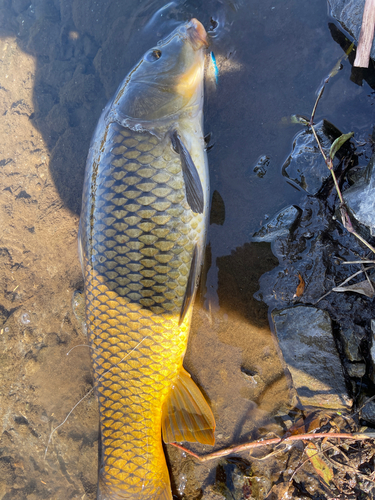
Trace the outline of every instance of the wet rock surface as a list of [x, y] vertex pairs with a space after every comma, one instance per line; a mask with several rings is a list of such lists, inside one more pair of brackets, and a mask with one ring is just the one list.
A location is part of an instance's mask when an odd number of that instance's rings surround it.
[[269, 222], [263, 226], [260, 230], [253, 235], [252, 241], [257, 242], [270, 242], [281, 236], [287, 235], [296, 221], [300, 214], [300, 210], [296, 207], [292, 206], [284, 209], [278, 214]]
[[344, 199], [356, 221], [369, 228], [371, 237], [375, 236], [375, 171], [374, 167], [375, 159], [373, 155], [365, 171], [356, 183], [344, 192]]
[[[328, 0], [330, 6], [332, 11], [332, 16], [340, 22], [345, 30], [352, 34], [357, 41], [359, 40], [360, 30], [361, 29], [365, 0]], [[371, 53], [371, 57], [375, 60], [375, 42], [373, 42]]]
[[[302, 214], [298, 224], [290, 234], [276, 239], [272, 244], [272, 250], [279, 260], [279, 266], [260, 278], [260, 289], [256, 295], [258, 299], [264, 300], [273, 310], [283, 310], [287, 307], [301, 305], [316, 307], [328, 313], [332, 321], [332, 331], [339, 354], [349, 376], [355, 379], [362, 378], [365, 385], [369, 383], [372, 376], [370, 348], [372, 336], [370, 327], [372, 316], [373, 299], [352, 291], [338, 293], [331, 290], [358, 273], [349, 283], [359, 282], [365, 279], [358, 264], [347, 265], [343, 262], [354, 261], [366, 258], [368, 253], [356, 239], [345, 230], [335, 216], [335, 207], [330, 195], [326, 201], [321, 198], [308, 196], [300, 206]], [[367, 366], [366, 373], [362, 370]]]
[[352, 402], [347, 392], [342, 366], [336, 347], [332, 331], [331, 321], [327, 312], [311, 307], [297, 306], [280, 311], [273, 311], [272, 318], [278, 342], [288, 369], [291, 375], [294, 387], [300, 402], [303, 406], [312, 406], [337, 409], [347, 409], [351, 406]]
[[375, 425], [375, 402], [372, 398], [367, 400], [363, 401], [363, 406], [360, 413], [362, 419], [366, 421], [369, 424], [373, 426]]
[[[315, 195], [321, 189], [323, 182], [329, 178], [330, 174], [312, 131], [308, 128], [299, 133], [295, 139], [293, 145], [293, 151], [286, 161], [282, 168], [283, 175], [297, 184], [304, 190], [310, 194]], [[324, 119], [314, 126], [317, 135], [321, 143], [323, 151], [328, 155], [331, 145], [335, 139], [339, 137], [341, 133], [336, 127]], [[338, 166], [336, 160], [334, 166]]]

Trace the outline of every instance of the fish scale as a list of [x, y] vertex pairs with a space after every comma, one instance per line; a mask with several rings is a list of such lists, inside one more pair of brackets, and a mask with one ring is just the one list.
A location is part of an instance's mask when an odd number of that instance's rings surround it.
[[[81, 220], [81, 231], [86, 299], [86, 319], [94, 371], [94, 381], [99, 401], [102, 448], [100, 486], [102, 492], [116, 498], [164, 498], [162, 493], [169, 481], [160, 435], [162, 406], [181, 368], [187, 342], [191, 309], [179, 326], [179, 318], [187, 285], [194, 247], [204, 241], [204, 215], [193, 213], [186, 200], [180, 158], [172, 149], [170, 141], [160, 140], [148, 132], [138, 133], [111, 122], [106, 128], [101, 146], [93, 151], [83, 195], [83, 212]], [[170, 498], [170, 492], [166, 491], [165, 498]]]

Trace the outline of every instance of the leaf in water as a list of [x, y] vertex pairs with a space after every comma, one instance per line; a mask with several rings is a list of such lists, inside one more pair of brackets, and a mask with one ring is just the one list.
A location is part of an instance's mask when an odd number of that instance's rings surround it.
[[343, 286], [336, 287], [332, 289], [332, 291], [339, 292], [354, 292], [365, 295], [369, 298], [373, 298], [375, 293], [372, 284], [367, 280], [351, 285]]
[[342, 66], [342, 61], [347, 59], [347, 58], [353, 49], [354, 47], [354, 43], [352, 43], [346, 52], [337, 62], [331, 71], [329, 75], [329, 79], [330, 78], [334, 76], [341, 70]]
[[292, 124], [300, 124], [308, 126], [310, 122], [309, 123], [309, 119], [301, 115], [295, 114], [296, 115], [291, 115], [290, 119]]
[[318, 410], [307, 413], [307, 415], [298, 419], [288, 430], [289, 434], [294, 435], [310, 433], [314, 430], [319, 429], [322, 424], [322, 420], [331, 416], [325, 411]]
[[334, 474], [332, 469], [319, 454], [319, 451], [315, 444], [309, 441], [306, 446], [305, 451], [318, 475], [320, 476], [327, 485], [329, 485], [333, 478]]
[[269, 493], [265, 499], [266, 500], [282, 500], [288, 498], [287, 496], [286, 496], [291, 485], [291, 482], [287, 481], [288, 482], [284, 482], [273, 485], [273, 486], [269, 492]]
[[334, 76], [341, 70], [342, 66], [342, 59], [340, 58], [332, 69], [329, 75], [329, 77], [333, 77]]
[[330, 158], [333, 160], [334, 157], [337, 152], [346, 141], [351, 138], [354, 134], [354, 132], [349, 132], [351, 133], [343, 134], [335, 140], [331, 146], [330, 151]]
[[301, 297], [303, 295], [305, 288], [305, 282], [301, 274], [299, 273], [298, 272], [299, 282], [299, 283], [297, 287], [295, 296], [297, 297]]

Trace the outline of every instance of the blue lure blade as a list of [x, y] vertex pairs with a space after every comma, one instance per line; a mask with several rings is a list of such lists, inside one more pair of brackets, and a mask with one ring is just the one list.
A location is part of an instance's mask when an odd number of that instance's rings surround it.
[[219, 74], [219, 72], [215, 56], [213, 52], [211, 51], [210, 55], [214, 71], [215, 80], [216, 84], [218, 84]]

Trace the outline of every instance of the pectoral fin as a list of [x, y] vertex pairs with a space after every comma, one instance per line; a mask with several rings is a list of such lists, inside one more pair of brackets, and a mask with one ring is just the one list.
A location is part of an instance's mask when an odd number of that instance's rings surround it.
[[185, 189], [187, 201], [192, 211], [199, 214], [203, 213], [204, 205], [204, 195], [202, 186], [198, 172], [189, 152], [182, 141], [180, 136], [176, 130], [172, 134], [172, 145], [176, 152], [180, 155], [184, 180], [185, 184]]
[[194, 300], [197, 280], [198, 276], [198, 253], [197, 246], [195, 246], [194, 250], [188, 279], [187, 283], [186, 290], [181, 309], [179, 321], [179, 326], [181, 325], [185, 318], [187, 312], [192, 304]]
[[205, 444], [213, 445], [215, 441], [214, 433], [215, 429], [215, 420], [211, 410], [200, 390], [196, 385], [186, 370], [183, 367], [175, 384], [163, 406], [162, 427], [163, 440], [167, 443], [185, 441], [194, 442], [196, 441]]

